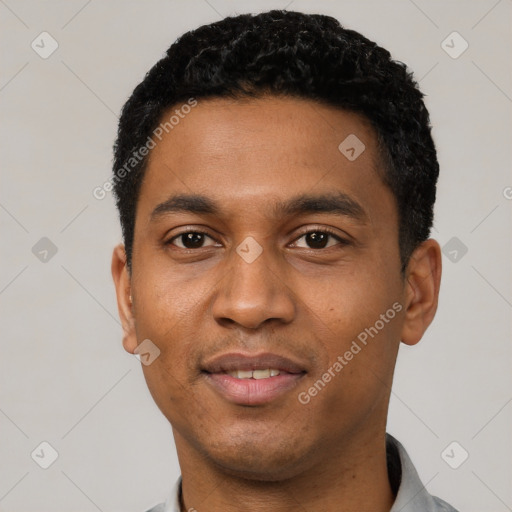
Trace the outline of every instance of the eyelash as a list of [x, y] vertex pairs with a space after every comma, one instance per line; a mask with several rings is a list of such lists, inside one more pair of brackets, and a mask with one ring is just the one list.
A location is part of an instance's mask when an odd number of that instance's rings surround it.
[[[301, 234], [296, 240], [310, 233], [324, 233], [329, 235], [337, 241], [339, 246], [345, 246], [350, 245], [350, 241], [346, 238], [342, 237], [333, 230], [326, 228], [316, 229], [309, 230]], [[318, 249], [311, 249], [314, 250], [320, 250]], [[330, 247], [325, 248], [329, 249]]]
[[[320, 228], [311, 229], [300, 234], [293, 242], [296, 242], [303, 237], [311, 233], [318, 233], [327, 234], [331, 236], [336, 239], [339, 243], [338, 245], [344, 246], [349, 245], [349, 241], [341, 237], [332, 230], [326, 227]], [[182, 236], [188, 234], [198, 234], [207, 236], [213, 240], [216, 240], [210, 234], [204, 231], [196, 230], [188, 230], [173, 236], [172, 238], [165, 242], [165, 245], [174, 245], [172, 242]], [[200, 247], [195, 249], [183, 248], [179, 247], [177, 248], [183, 251], [196, 251], [199, 249], [204, 249], [204, 247]], [[311, 250], [316, 251], [325, 250], [331, 248], [332, 247], [320, 248], [322, 249], [308, 248]]]

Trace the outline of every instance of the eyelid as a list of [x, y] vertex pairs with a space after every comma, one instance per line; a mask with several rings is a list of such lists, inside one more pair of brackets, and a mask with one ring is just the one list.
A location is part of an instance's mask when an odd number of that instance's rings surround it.
[[[310, 233], [315, 233], [319, 232], [328, 234], [337, 240], [342, 245], [346, 245], [350, 243], [350, 236], [343, 237], [330, 227], [318, 225], [306, 228], [297, 235], [295, 237], [292, 243], [296, 243], [302, 237]], [[190, 233], [201, 234], [207, 236], [218, 244], [218, 240], [203, 228], [196, 228], [193, 226], [185, 226], [180, 232], [175, 234], [164, 243], [167, 245], [176, 245], [171, 242], [185, 234]], [[195, 251], [198, 249], [188, 249], [179, 247], [179, 249], [190, 251]], [[312, 249], [310, 250], [318, 251], [323, 249]]]
[[[307, 228], [303, 231], [297, 236], [295, 238], [293, 242], [294, 243], [301, 238], [306, 235], [310, 233], [325, 233], [331, 236], [337, 240], [343, 245], [346, 245], [350, 243], [350, 235], [343, 236], [333, 229], [326, 226], [314, 226]], [[318, 251], [323, 249], [312, 249]]]
[[[173, 235], [165, 241], [165, 245], [174, 245], [173, 241], [183, 235], [190, 233], [201, 234], [207, 236], [215, 242], [219, 241], [207, 231], [203, 228], [196, 228], [193, 226], [185, 226], [181, 231]], [[178, 247], [178, 248], [183, 250], [194, 251], [198, 249], [190, 249]]]

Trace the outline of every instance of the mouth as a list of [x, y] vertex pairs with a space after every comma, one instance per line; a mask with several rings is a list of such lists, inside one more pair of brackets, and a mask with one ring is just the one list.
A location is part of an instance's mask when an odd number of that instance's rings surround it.
[[258, 380], [277, 376], [281, 374], [281, 370], [268, 368], [269, 369], [249, 370], [237, 370], [226, 372], [229, 375], [235, 378], [242, 379], [248, 379], [250, 378]]
[[273, 401], [291, 391], [304, 376], [307, 372], [305, 366], [288, 358], [274, 354], [268, 353], [257, 355], [250, 355], [238, 353], [232, 353], [219, 356], [206, 363], [202, 369], [202, 373], [213, 390], [227, 401], [240, 405], [262, 405]]

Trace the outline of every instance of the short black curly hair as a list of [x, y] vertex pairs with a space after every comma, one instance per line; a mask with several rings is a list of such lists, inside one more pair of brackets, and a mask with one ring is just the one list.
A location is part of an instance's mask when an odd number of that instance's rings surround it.
[[272, 94], [309, 99], [359, 114], [368, 119], [375, 130], [383, 165], [382, 178], [395, 196], [398, 210], [400, 258], [403, 272], [414, 249], [430, 235], [439, 167], [428, 112], [423, 101], [423, 96], [406, 65], [392, 59], [389, 52], [355, 31], [344, 28], [334, 17], [281, 10], [272, 10], [264, 13], [232, 16], [185, 33], [168, 49], [165, 56], [153, 66], [123, 107], [114, 148], [113, 188], [120, 217], [129, 271], [131, 264], [137, 201], [148, 158], [147, 149], [141, 157], [141, 150], [170, 108], [193, 98], [226, 97], [238, 99]]

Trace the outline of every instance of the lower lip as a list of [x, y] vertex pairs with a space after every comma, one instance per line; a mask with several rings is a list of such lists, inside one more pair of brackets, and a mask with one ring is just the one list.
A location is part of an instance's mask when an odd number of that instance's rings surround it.
[[229, 401], [241, 405], [261, 405], [272, 401], [294, 388], [299, 380], [303, 377], [304, 373], [293, 374], [287, 373], [263, 379], [239, 379], [224, 373], [212, 374], [206, 373], [207, 378], [216, 391]]

